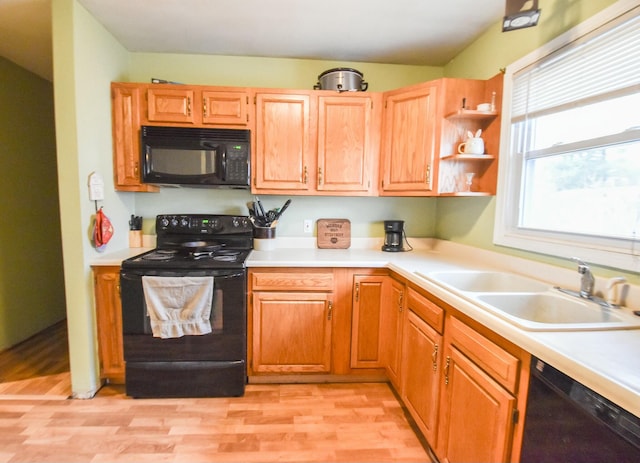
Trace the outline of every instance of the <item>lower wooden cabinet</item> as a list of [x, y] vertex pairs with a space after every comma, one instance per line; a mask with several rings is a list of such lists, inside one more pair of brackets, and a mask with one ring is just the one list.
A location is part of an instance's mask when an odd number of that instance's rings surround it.
[[401, 389], [401, 376], [402, 348], [405, 317], [405, 297], [406, 291], [405, 284], [402, 282], [390, 277], [391, 287], [391, 296], [384, 309], [388, 315], [386, 325], [382, 330], [387, 332], [386, 358], [385, 363], [387, 375], [394, 386], [399, 392]]
[[253, 372], [262, 373], [270, 372], [287, 373], [329, 373], [331, 369], [331, 342], [332, 294], [312, 291], [305, 293], [279, 292], [253, 292], [252, 316], [253, 326], [252, 334], [253, 346], [252, 366]]
[[407, 305], [407, 315], [405, 322], [402, 352], [402, 381], [401, 396], [407, 408], [415, 419], [417, 425], [427, 440], [431, 445], [435, 445], [437, 421], [439, 408], [439, 396], [442, 372], [441, 364], [443, 346], [441, 333], [437, 331], [442, 329], [442, 325], [434, 327], [421, 317], [424, 308], [437, 314], [439, 318], [444, 316], [444, 311], [415, 291], [410, 288]]
[[100, 377], [112, 383], [124, 383], [125, 373], [125, 368], [123, 350], [121, 301], [120, 296], [120, 266], [97, 266], [93, 268], [98, 344], [100, 367]]
[[331, 358], [334, 278], [332, 269], [309, 270], [299, 269], [292, 270], [280, 269], [258, 269], [249, 271], [249, 374], [274, 373], [286, 374], [299, 373], [330, 373], [332, 368]]

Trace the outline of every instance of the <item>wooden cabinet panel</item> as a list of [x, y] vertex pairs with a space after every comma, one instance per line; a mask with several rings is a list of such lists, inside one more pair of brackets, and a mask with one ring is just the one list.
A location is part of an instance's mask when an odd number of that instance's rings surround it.
[[514, 427], [513, 416], [517, 400], [467, 357], [454, 347], [449, 346], [446, 350], [445, 381], [443, 388], [446, 392], [442, 405], [437, 453], [441, 461], [453, 462], [466, 461], [480, 461], [503, 462], [509, 461]]
[[405, 90], [389, 92], [385, 94], [385, 113], [381, 160], [382, 194], [392, 194], [429, 195], [434, 194], [435, 180], [437, 176], [437, 169], [435, 153], [438, 142], [438, 81], [411, 87]]
[[195, 90], [187, 88], [173, 89], [154, 87], [147, 88], [147, 118], [149, 122], [167, 122], [188, 123], [192, 124], [196, 123]]
[[255, 97], [256, 105], [256, 119], [255, 148], [253, 152], [254, 192], [306, 191], [310, 189], [310, 176], [315, 170], [315, 152], [312, 148], [310, 121], [312, 99], [310, 94], [257, 93]]
[[424, 436], [433, 445], [436, 441], [436, 427], [439, 407], [438, 403], [441, 375], [441, 368], [442, 336], [417, 315], [413, 310], [409, 309], [405, 323], [404, 338], [402, 353], [402, 398]]
[[114, 178], [115, 189], [121, 191], [158, 191], [158, 187], [141, 184], [140, 155], [140, 100], [142, 91], [139, 84], [121, 84], [113, 83], [111, 87], [112, 97], [112, 130], [113, 152]]
[[122, 328], [122, 319], [120, 295], [120, 267], [93, 267], [96, 311], [96, 317], [101, 377], [115, 383], [124, 383], [125, 370], [123, 349]]
[[355, 275], [353, 281], [353, 306], [351, 348], [351, 368], [380, 368], [385, 366], [383, 328], [386, 324], [383, 307], [389, 299], [389, 277], [383, 276]]
[[202, 104], [202, 120], [203, 124], [231, 125], [246, 125], [249, 121], [248, 106], [249, 108], [249, 97], [247, 92], [241, 91], [236, 92], [226, 91], [210, 91], [204, 90], [201, 92]]
[[414, 288], [409, 288], [408, 293], [408, 307], [413, 311], [439, 333], [443, 333], [444, 323], [444, 317], [445, 313], [443, 309], [419, 293]]
[[450, 320], [450, 324], [447, 329], [451, 340], [450, 342], [466, 355], [508, 390], [512, 392], [516, 392], [520, 366], [520, 360], [515, 357], [453, 316]]
[[268, 372], [293, 373], [329, 373], [331, 369], [331, 320], [333, 307], [330, 294], [318, 293], [254, 292], [252, 317], [253, 343], [252, 368], [254, 372], [264, 373]]
[[364, 193], [375, 192], [375, 183], [374, 174], [378, 171], [375, 168], [377, 157], [379, 129], [379, 119], [374, 111], [374, 100], [378, 100], [379, 95], [372, 94], [364, 96], [318, 96], [318, 152], [317, 191]]
[[255, 291], [280, 290], [289, 291], [332, 291], [334, 286], [334, 276], [332, 272], [321, 271], [319, 272], [313, 270], [296, 272], [263, 272], [256, 270], [251, 272], [252, 289]]
[[386, 367], [387, 375], [398, 392], [402, 390], [402, 383], [401, 379], [403, 348], [402, 346], [403, 340], [405, 313], [405, 285], [391, 277], [390, 300], [384, 309], [387, 314], [387, 320], [382, 328], [386, 341]]

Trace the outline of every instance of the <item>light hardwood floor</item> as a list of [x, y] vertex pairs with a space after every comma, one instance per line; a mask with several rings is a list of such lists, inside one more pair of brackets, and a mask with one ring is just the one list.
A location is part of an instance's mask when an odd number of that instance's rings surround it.
[[[0, 355], [0, 462], [206, 462], [291, 462], [388, 461], [429, 462], [430, 458], [410, 419], [387, 383], [356, 384], [305, 384], [247, 385], [245, 396], [238, 398], [163, 399], [133, 399], [126, 397], [123, 386], [109, 385], [102, 388], [95, 398], [88, 400], [67, 399], [71, 392], [66, 354], [66, 329], [48, 334], [63, 338], [63, 359], [37, 355], [42, 351], [30, 345], [47, 339], [34, 339], [20, 346]], [[30, 352], [39, 358], [32, 366], [23, 352]], [[56, 351], [50, 338], [46, 343], [50, 353]], [[66, 362], [67, 372], [56, 372]], [[51, 367], [50, 372], [42, 365], [46, 363]]]

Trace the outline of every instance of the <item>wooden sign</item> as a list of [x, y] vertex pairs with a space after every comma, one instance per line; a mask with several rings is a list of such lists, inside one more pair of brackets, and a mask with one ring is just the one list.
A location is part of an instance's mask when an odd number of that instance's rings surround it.
[[349, 219], [317, 219], [317, 247], [323, 249], [346, 249], [350, 247], [351, 241], [351, 225]]

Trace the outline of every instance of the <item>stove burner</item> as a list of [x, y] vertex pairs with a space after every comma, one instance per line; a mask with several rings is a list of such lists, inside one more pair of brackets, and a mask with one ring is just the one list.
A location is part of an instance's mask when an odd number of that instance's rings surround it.
[[237, 259], [237, 255], [217, 255], [213, 257], [214, 260], [219, 261], [229, 262], [233, 262]]
[[171, 260], [178, 251], [174, 250], [156, 249], [155, 251], [150, 253], [143, 256], [142, 257], [143, 260], [156, 261], [167, 261]]

